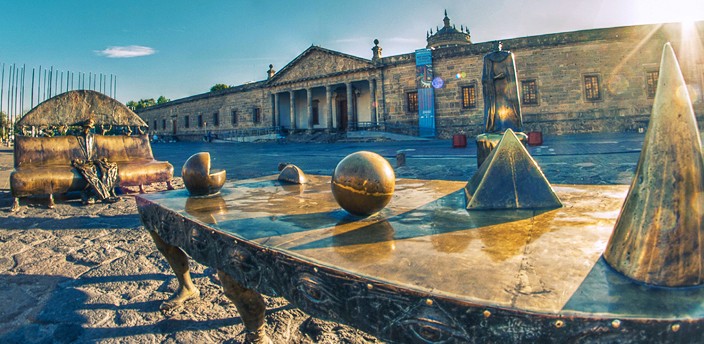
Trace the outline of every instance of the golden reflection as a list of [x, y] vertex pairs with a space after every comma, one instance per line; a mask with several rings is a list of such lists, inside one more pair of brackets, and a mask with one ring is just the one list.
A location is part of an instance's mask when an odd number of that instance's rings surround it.
[[394, 239], [395, 231], [391, 224], [385, 220], [361, 227], [350, 230], [349, 222], [341, 222], [332, 229], [332, 239], [334, 251], [341, 257], [348, 261], [360, 264], [372, 264], [389, 259], [392, 255], [396, 248]]
[[188, 197], [185, 204], [185, 211], [190, 215], [207, 224], [217, 224], [217, 221], [213, 215], [221, 215], [227, 213], [227, 206], [223, 197], [219, 194], [211, 197]]
[[548, 224], [552, 222], [557, 211], [549, 211], [527, 219], [503, 223], [479, 228], [476, 230], [483, 244], [482, 251], [495, 261], [501, 262], [523, 253], [527, 245], [536, 240], [546, 233], [551, 231], [551, 227]]

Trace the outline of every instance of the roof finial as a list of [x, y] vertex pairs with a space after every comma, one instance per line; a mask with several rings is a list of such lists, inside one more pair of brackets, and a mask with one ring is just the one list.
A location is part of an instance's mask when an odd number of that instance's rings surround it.
[[450, 20], [447, 15], [447, 11], [445, 9], [445, 16], [443, 20], [444, 24], [444, 27], [450, 27]]

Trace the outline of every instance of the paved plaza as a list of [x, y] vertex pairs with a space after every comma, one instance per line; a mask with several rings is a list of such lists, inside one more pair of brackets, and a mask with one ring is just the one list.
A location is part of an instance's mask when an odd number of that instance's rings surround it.
[[[243, 328], [235, 307], [223, 296], [215, 270], [193, 263], [193, 279], [201, 291], [201, 298], [167, 314], [159, 312], [159, 304], [175, 290], [177, 283], [164, 259], [156, 250], [139, 219], [133, 197], [127, 194], [118, 203], [83, 206], [78, 202], [58, 199], [56, 209], [45, 209], [46, 200], [36, 199], [16, 213], [8, 213], [12, 200], [9, 191], [8, 180], [13, 161], [11, 148], [1, 147], [0, 152], [0, 303], [0, 343], [49, 343], [53, 342], [100, 343], [239, 343], [244, 339]], [[328, 143], [290, 143], [280, 142], [258, 143], [158, 143], [153, 145], [155, 158], [172, 162], [179, 177], [182, 164], [192, 154], [202, 151], [211, 152], [214, 168], [225, 168], [230, 179], [243, 179], [277, 173], [279, 162], [295, 163], [307, 173], [330, 175], [337, 163], [348, 154], [360, 150], [375, 151], [390, 160], [399, 178], [466, 180], [476, 171], [476, 149], [471, 141], [467, 148], [452, 148], [451, 141], [431, 140]], [[630, 184], [645, 135], [636, 133], [547, 136], [543, 145], [529, 148], [550, 181], [556, 184]], [[276, 343], [375, 343], [377, 339], [355, 329], [309, 317], [280, 298], [266, 297], [268, 333]], [[396, 167], [396, 155], [401, 152], [406, 154], [406, 165]], [[166, 189], [164, 185], [156, 185], [147, 189], [153, 191]], [[178, 177], [175, 185], [183, 187]]]

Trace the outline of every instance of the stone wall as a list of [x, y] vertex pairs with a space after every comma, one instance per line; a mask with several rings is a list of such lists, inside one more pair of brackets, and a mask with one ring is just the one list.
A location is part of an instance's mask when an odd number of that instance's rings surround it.
[[[604, 29], [521, 38], [503, 41], [505, 50], [514, 52], [519, 82], [528, 79], [536, 80], [538, 88], [538, 105], [522, 105], [525, 131], [541, 131], [548, 134], [633, 131], [646, 127], [653, 99], [647, 95], [647, 71], [658, 71], [661, 52], [665, 42], [671, 41], [677, 52], [681, 47], [679, 25], [644, 26]], [[474, 135], [481, 132], [483, 124], [483, 101], [481, 80], [483, 56], [494, 49], [497, 42], [488, 42], [461, 47], [440, 48], [433, 51], [434, 76], [442, 78], [445, 82], [443, 87], [436, 90], [436, 124], [438, 137], [447, 138], [461, 131]], [[384, 71], [384, 85], [386, 104], [386, 118], [393, 123], [417, 124], [417, 114], [406, 112], [406, 92], [415, 90], [415, 60], [412, 53], [383, 59], [389, 65]], [[704, 60], [689, 62], [680, 59], [696, 112], [704, 116], [704, 100], [701, 95], [704, 82]], [[585, 100], [583, 77], [588, 74], [599, 76], [602, 98], [597, 101]], [[477, 92], [477, 107], [462, 109], [462, 86], [475, 85]], [[704, 37], [704, 29], [699, 25], [700, 37]], [[457, 79], [457, 73], [464, 76]]]
[[[647, 73], [658, 70], [663, 45], [670, 40], [678, 54], [697, 114], [704, 116], [704, 55], [701, 44], [693, 44], [699, 51], [698, 59], [689, 60], [680, 37], [680, 26], [675, 23], [577, 31], [504, 40], [504, 49], [514, 52], [519, 82], [526, 79], [536, 80], [538, 104], [523, 104], [524, 131], [540, 131], [546, 134], [634, 131], [646, 127], [653, 99], [647, 95]], [[273, 93], [280, 93], [284, 97], [290, 89], [299, 92], [311, 87], [317, 100], [324, 99], [323, 86], [339, 87], [351, 81], [368, 93], [368, 86], [362, 85], [369, 79], [376, 79], [379, 121], [389, 130], [409, 134], [417, 134], [418, 113], [408, 111], [407, 94], [416, 90], [415, 53], [386, 57], [365, 67], [363, 60], [312, 46], [288, 65], [284, 74], [267, 81], [247, 84], [215, 93], [208, 93], [177, 100], [140, 111], [139, 115], [151, 126], [157, 120], [159, 134], [172, 134], [171, 118], [177, 119], [177, 134], [197, 137], [207, 129], [218, 131], [255, 127], [269, 127], [273, 125]], [[482, 131], [484, 106], [481, 83], [483, 56], [496, 48], [497, 41], [462, 46], [438, 48], [433, 51], [434, 76], [444, 79], [444, 86], [435, 92], [437, 137], [446, 139], [459, 132], [475, 135]], [[594, 101], [585, 100], [584, 75], [597, 75], [602, 93], [601, 99]], [[476, 108], [462, 108], [462, 87], [471, 85], [476, 89]], [[305, 124], [306, 104], [301, 103], [297, 112], [298, 125]], [[203, 115], [209, 123], [207, 128], [198, 128], [197, 115]], [[258, 124], [251, 121], [254, 107], [259, 107], [261, 120]], [[354, 62], [346, 72], [338, 70], [340, 61]], [[367, 119], [366, 99], [360, 106], [361, 119]], [[220, 117], [220, 126], [212, 126], [212, 115], [217, 112]], [[704, 37], [704, 22], [700, 22], [697, 29], [700, 37]], [[231, 114], [234, 109], [238, 113], [237, 125], [232, 124]], [[186, 114], [190, 119], [190, 128], [183, 127]], [[322, 117], [327, 108], [321, 100], [320, 113]], [[167, 130], [162, 130], [162, 119], [167, 119]], [[325, 119], [321, 118], [319, 129], [324, 129]], [[303, 92], [296, 97], [299, 103], [305, 96]], [[319, 71], [311, 67], [319, 64]]]

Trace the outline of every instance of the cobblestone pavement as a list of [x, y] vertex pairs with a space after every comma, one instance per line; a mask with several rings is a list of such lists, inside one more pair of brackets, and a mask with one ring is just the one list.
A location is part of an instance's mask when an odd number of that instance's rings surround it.
[[[223, 295], [214, 270], [192, 263], [195, 282], [201, 291], [202, 297], [171, 313], [161, 314], [159, 305], [178, 285], [166, 263], [156, 250], [139, 220], [132, 196], [126, 195], [118, 203], [83, 206], [75, 200], [59, 200], [56, 209], [46, 209], [44, 199], [35, 199], [16, 213], [7, 213], [12, 201], [8, 191], [8, 180], [13, 161], [11, 148], [1, 147], [0, 152], [0, 300], [0, 343], [95, 343], [218, 343], [222, 342], [237, 343], [243, 340], [243, 327], [233, 305]], [[276, 173], [278, 162], [292, 162], [311, 174], [330, 174], [339, 160], [348, 154], [360, 150], [374, 151], [386, 157], [395, 165], [397, 152], [406, 153], [406, 165], [396, 168], [397, 177], [466, 180], [476, 171], [476, 149], [472, 146], [453, 149], [449, 141], [418, 141], [317, 144], [291, 144], [275, 143], [247, 144], [163, 143], [152, 145], [157, 159], [170, 161], [176, 168], [177, 176], [186, 158], [195, 152], [210, 151], [214, 168], [226, 168], [229, 178], [241, 179]], [[640, 134], [600, 134], [546, 137], [543, 146], [529, 148], [551, 183], [630, 184], [644, 135]], [[345, 326], [312, 318], [278, 298], [266, 298], [268, 331], [276, 343], [377, 343], [374, 337]], [[165, 185], [155, 185], [151, 190], [163, 190]]]

